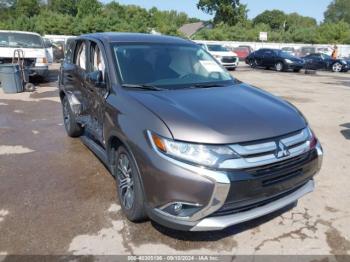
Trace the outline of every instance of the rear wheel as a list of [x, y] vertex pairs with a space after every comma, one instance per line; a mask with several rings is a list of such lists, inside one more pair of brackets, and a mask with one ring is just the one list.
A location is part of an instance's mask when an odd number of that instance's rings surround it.
[[144, 202], [141, 184], [139, 175], [137, 170], [136, 165], [133, 159], [127, 150], [121, 145], [116, 152], [116, 173], [117, 191], [121, 207], [125, 214], [127, 218], [131, 221], [136, 222], [144, 220], [146, 216], [144, 208]]
[[63, 112], [64, 125], [68, 136], [73, 137], [78, 137], [82, 135], [83, 131], [83, 129], [80, 124], [77, 123], [74, 115], [72, 111], [71, 110], [69, 102], [67, 97], [65, 95], [62, 100]]
[[332, 67], [332, 71], [335, 72], [341, 72], [342, 70], [342, 65], [338, 62], [337, 62], [333, 64]]
[[256, 68], [257, 66], [257, 64], [255, 60], [251, 60], [250, 59], [249, 64], [251, 68]]
[[277, 62], [275, 65], [275, 67], [276, 71], [281, 72], [284, 70], [284, 64], [281, 62]]
[[293, 71], [297, 73], [301, 71], [301, 69], [294, 69]]

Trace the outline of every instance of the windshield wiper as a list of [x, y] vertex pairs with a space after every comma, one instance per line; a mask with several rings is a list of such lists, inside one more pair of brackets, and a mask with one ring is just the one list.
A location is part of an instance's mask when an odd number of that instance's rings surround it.
[[163, 89], [152, 85], [144, 84], [139, 84], [141, 85], [135, 84], [123, 84], [122, 87], [129, 88], [134, 88], [146, 90], [158, 91], [162, 91]]
[[198, 83], [200, 84], [195, 84], [189, 87], [192, 88], [205, 88], [220, 87], [224, 87], [225, 85], [210, 83], [212, 84], [206, 84], [204, 83], [202, 84]]

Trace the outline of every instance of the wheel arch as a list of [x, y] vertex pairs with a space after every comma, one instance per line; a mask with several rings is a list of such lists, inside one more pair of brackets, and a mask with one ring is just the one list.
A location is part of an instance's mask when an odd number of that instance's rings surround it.
[[115, 132], [112, 132], [107, 141], [106, 146], [106, 151], [109, 163], [110, 174], [111, 173], [113, 177], [116, 177], [115, 171], [116, 169], [116, 160], [115, 158], [117, 149], [121, 146], [124, 146], [132, 158], [134, 162], [140, 179], [143, 197], [146, 202], [147, 197], [145, 194], [144, 185], [141, 171], [138, 163], [131, 149], [131, 148], [125, 140], [119, 135]]

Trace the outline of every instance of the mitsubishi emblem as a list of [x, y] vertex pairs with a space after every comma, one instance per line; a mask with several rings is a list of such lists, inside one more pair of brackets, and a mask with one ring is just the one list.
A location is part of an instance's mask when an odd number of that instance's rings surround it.
[[277, 153], [276, 151], [276, 156], [277, 158], [281, 158], [286, 157], [290, 155], [290, 153], [287, 147], [280, 141], [278, 143]]

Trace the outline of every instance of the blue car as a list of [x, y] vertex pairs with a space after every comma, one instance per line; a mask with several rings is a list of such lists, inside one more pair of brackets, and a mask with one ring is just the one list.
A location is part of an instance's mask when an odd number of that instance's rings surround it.
[[343, 59], [334, 59], [330, 56], [325, 54], [319, 53], [315, 53], [302, 57], [302, 58], [305, 62], [305, 68], [307, 69], [320, 70], [327, 70], [335, 72], [346, 72], [349, 70], [350, 62]]

